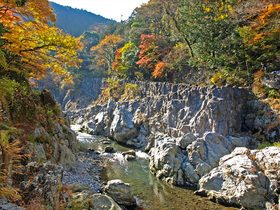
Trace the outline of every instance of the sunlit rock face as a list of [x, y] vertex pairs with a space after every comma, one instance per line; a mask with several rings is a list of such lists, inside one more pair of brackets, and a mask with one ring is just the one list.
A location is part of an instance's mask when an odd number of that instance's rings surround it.
[[86, 77], [88, 78], [83, 78], [83, 79], [77, 87], [73, 88], [59, 88], [55, 85], [51, 88], [49, 84], [48, 86], [48, 81], [40, 81], [39, 88], [39, 89], [43, 89], [48, 88], [53, 94], [55, 99], [61, 106], [63, 110], [73, 110], [83, 108], [85, 108], [95, 100], [96, 100], [101, 92], [103, 87], [105, 86], [106, 80], [101, 78], [94, 78]]
[[[246, 147], [249, 152], [257, 147], [257, 141], [249, 135], [258, 131], [262, 131], [270, 141], [276, 141], [279, 136], [279, 129], [265, 130], [277, 117], [268, 106], [254, 99], [248, 89], [227, 86], [219, 88], [215, 87], [206, 87], [150, 82], [133, 82], [139, 86], [141, 99], [116, 102], [112, 100], [103, 105], [97, 105], [83, 109], [68, 112], [73, 122], [81, 124], [84, 131], [93, 134], [100, 134], [111, 138], [120, 143], [146, 151], [150, 156], [149, 166], [152, 173], [159, 178], [174, 185], [200, 187], [201, 189], [198, 193], [206, 195], [218, 202], [239, 206], [245, 206], [249, 208], [255, 208], [254, 204], [250, 207], [251, 200], [255, 195], [257, 205], [263, 206], [267, 205], [263, 195], [273, 191], [265, 186], [266, 180], [271, 180], [267, 174], [260, 175], [264, 172], [257, 167], [253, 174], [249, 170], [247, 179], [251, 179], [251, 184], [256, 185], [256, 189], [251, 191], [247, 184], [231, 179], [224, 180], [224, 171], [220, 172], [222, 158], [232, 155], [237, 164], [240, 158], [237, 153], [230, 153], [241, 147]], [[244, 173], [237, 168], [236, 164], [227, 164], [229, 173]], [[255, 165], [254, 161], [244, 156], [244, 167]], [[238, 195], [231, 191], [236, 188], [240, 191]], [[232, 198], [223, 197], [223, 193], [228, 193]], [[265, 113], [271, 113], [268, 117]]]
[[164, 83], [153, 83], [137, 82], [142, 99], [118, 102], [110, 101], [105, 105], [98, 105], [78, 111], [69, 112], [73, 120], [80, 123], [83, 122], [84, 127], [88, 132], [101, 134], [109, 136], [122, 143], [129, 141], [133, 141], [135, 146], [140, 147], [145, 146], [150, 135], [154, 133], [159, 132], [171, 137], [179, 137], [189, 133], [201, 136], [206, 132], [215, 132], [224, 135], [230, 135], [241, 131], [243, 121], [242, 116], [246, 102], [249, 93], [247, 89], [235, 88], [229, 86], [220, 88], [212, 87], [201, 87], [185, 85], [179, 85]]
[[238, 206], [242, 206], [246, 208], [265, 208], [267, 202], [270, 202], [277, 198], [277, 191], [280, 187], [279, 184], [280, 174], [279, 170], [280, 166], [280, 148], [275, 147], [271, 147], [261, 150], [250, 150], [241, 146], [241, 148], [237, 148], [230, 154], [225, 156], [220, 159], [219, 166], [213, 169], [199, 180], [199, 184], [200, 188], [198, 192], [206, 195], [217, 201], [223, 201], [224, 203]]
[[201, 137], [195, 137], [188, 134], [185, 139], [191, 139], [196, 138], [191, 142], [182, 144], [182, 137], [175, 138], [165, 137], [155, 139], [154, 146], [150, 151], [150, 169], [157, 177], [165, 180], [173, 184], [180, 185], [196, 186], [201, 177], [210, 172], [211, 170], [219, 165], [220, 158], [231, 153], [232, 150], [237, 147], [248, 147], [253, 143], [251, 138], [245, 137], [231, 137], [233, 136], [226, 137], [217, 133], [207, 132]]
[[263, 79], [262, 82], [262, 84], [270, 88], [279, 90], [280, 88], [280, 76], [279, 71], [278, 73], [266, 74]]
[[138, 85], [142, 99], [116, 102], [110, 99], [107, 104], [101, 105], [97, 105], [84, 109], [69, 112], [74, 123], [80, 123], [85, 131], [92, 134], [99, 134], [107, 136], [115, 140], [120, 143], [150, 151], [151, 156], [150, 163], [150, 169], [156, 176], [176, 185], [189, 185], [196, 186], [199, 179], [213, 168], [218, 166], [219, 158], [230, 153], [235, 147], [242, 146], [250, 146], [251, 138], [233, 137], [236, 133], [241, 132], [244, 122], [243, 117], [247, 100], [250, 92], [246, 89], [228, 86], [220, 88], [212, 87], [203, 87], [163, 83], [149, 82], [134, 82]]

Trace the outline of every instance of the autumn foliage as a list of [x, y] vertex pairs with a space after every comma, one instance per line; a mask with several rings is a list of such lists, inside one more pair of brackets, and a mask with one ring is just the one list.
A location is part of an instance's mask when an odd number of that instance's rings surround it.
[[95, 59], [97, 60], [97, 65], [101, 66], [102, 65], [108, 66], [109, 74], [111, 73], [111, 66], [114, 61], [115, 55], [119, 46], [119, 45], [122, 41], [122, 39], [120, 35], [108, 35], [103, 39], [102, 39], [100, 43], [97, 45], [91, 48], [91, 51], [93, 51], [95, 55]]
[[126, 79], [134, 76], [136, 68], [135, 69], [137, 58], [138, 60], [139, 49], [135, 44], [131, 43], [128, 43], [123, 46], [123, 47], [118, 49], [115, 56], [115, 60], [113, 64], [112, 65], [112, 69], [117, 72], [120, 76]]
[[[152, 0], [136, 9], [128, 21], [117, 25], [115, 31], [110, 31], [116, 35], [120, 34], [124, 40], [123, 45], [114, 54], [115, 58], [111, 68], [122, 78], [129, 78], [155, 80], [175, 82], [185, 82], [213, 84], [211, 80], [218, 72], [225, 83], [246, 86], [253, 83], [253, 74], [259, 70], [261, 62], [268, 64], [270, 71], [279, 70], [279, 58], [280, 14], [280, 6], [279, 1], [269, 0], [247, 0], [243, 1], [237, 0], [216, 0], [212, 1], [204, 0], [173, 0], [169, 1], [157, 0]], [[128, 53], [133, 63], [126, 62]], [[97, 58], [101, 61], [106, 57], [103, 55]]]
[[50, 70], [56, 74], [63, 75], [65, 79], [70, 79], [70, 75], [68, 75], [65, 69], [66, 67], [74, 66], [78, 67], [81, 61], [77, 57], [77, 50], [81, 47], [79, 40], [69, 35], [64, 34], [61, 30], [53, 26], [49, 26], [49, 23], [55, 23], [55, 17], [47, 0], [33, 0], [23, 1], [13, 0], [9, 1], [1, 0], [0, 5], [1, 29], [0, 72], [1, 75], [20, 75], [25, 78], [42, 78]]
[[[54, 26], [55, 16], [50, 5], [48, 0], [0, 0], [0, 199], [13, 199], [21, 203], [17, 175], [21, 175], [22, 169], [26, 163], [26, 156], [22, 154], [27, 152], [24, 147], [31, 137], [30, 135], [35, 126], [43, 126], [47, 130], [53, 130], [54, 120], [58, 120], [59, 114], [55, 115], [55, 113], [60, 113], [60, 108], [56, 105], [52, 108], [42, 102], [39, 91], [34, 91], [29, 85], [37, 79], [45, 77], [49, 71], [59, 76], [66, 81], [71, 81], [71, 75], [67, 72], [67, 68], [72, 67], [79, 67], [80, 61], [77, 56], [77, 52], [81, 47], [80, 40], [66, 34]], [[49, 141], [45, 143], [53, 143]]]
[[155, 78], [160, 77], [163, 73], [166, 67], [165, 63], [161, 61], [159, 61], [156, 65], [154, 71], [152, 72], [152, 76]]
[[164, 37], [160, 36], [142, 34], [141, 37], [141, 43], [139, 47], [140, 49], [139, 57], [139, 61], [137, 63], [140, 67], [144, 67], [152, 69], [154, 69], [155, 66], [158, 60], [159, 60], [167, 53], [170, 48], [171, 47], [167, 45], [167, 41]]

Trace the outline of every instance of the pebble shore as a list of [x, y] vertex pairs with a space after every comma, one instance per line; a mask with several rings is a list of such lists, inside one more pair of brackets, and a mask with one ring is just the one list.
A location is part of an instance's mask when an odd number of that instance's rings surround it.
[[101, 173], [103, 169], [105, 160], [96, 153], [94, 152], [79, 152], [78, 156], [77, 157], [77, 162], [75, 167], [72, 167], [70, 171], [64, 171], [63, 174], [63, 178], [62, 183], [68, 185], [76, 184], [77, 183], [86, 184], [95, 192], [99, 193], [103, 182], [101, 179]]

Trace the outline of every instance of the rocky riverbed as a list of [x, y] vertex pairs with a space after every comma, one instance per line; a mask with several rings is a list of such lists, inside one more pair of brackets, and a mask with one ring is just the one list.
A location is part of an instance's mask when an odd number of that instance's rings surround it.
[[[118, 204], [128, 206], [135, 205], [136, 199], [138, 205], [145, 209], [160, 209], [158, 208], [168, 209], [172, 208], [179, 209], [186, 207], [189, 209], [233, 209], [216, 204], [198, 196], [194, 195], [193, 189], [185, 189], [168, 185], [155, 177], [150, 173], [148, 161], [149, 156], [143, 152], [136, 150], [136, 151], [118, 144], [111, 140], [96, 136], [86, 134], [78, 133], [78, 139], [81, 138], [81, 148], [83, 151], [78, 154], [76, 167], [72, 167], [69, 172], [63, 172], [63, 183], [71, 186], [73, 193], [73, 197], [79, 201], [86, 200], [93, 195], [101, 192], [103, 196], [110, 196]], [[114, 148], [110, 153], [104, 151], [109, 147]], [[134, 156], [134, 158], [127, 158], [127, 155]], [[132, 209], [138, 208], [135, 206], [129, 208]]]
[[[108, 137], [120, 143], [145, 151], [150, 154], [149, 166], [151, 171], [156, 177], [174, 185], [191, 186], [201, 190], [201, 186], [208, 186], [200, 180], [212, 180], [204, 177], [211, 174], [213, 170], [220, 166], [222, 158], [232, 153], [237, 148], [243, 147], [253, 151], [257, 148], [258, 142], [256, 135], [261, 136], [271, 142], [279, 142], [279, 135], [278, 116], [270, 107], [255, 99], [249, 90], [230, 86], [220, 87], [203, 87], [162, 83], [152, 83], [136, 82], [140, 90], [141, 98], [136, 100], [120, 101], [109, 100], [107, 104], [93, 106], [68, 112], [73, 122], [80, 124], [82, 130], [92, 134], [100, 134]], [[271, 190], [268, 185], [255, 185], [253, 179], [256, 174], [246, 176], [246, 180], [253, 185], [238, 185], [239, 176], [232, 176], [232, 187], [226, 182], [222, 186], [239, 190], [240, 186], [244, 186], [243, 202], [239, 197], [239, 193], [232, 193], [233, 197], [228, 198], [221, 192], [219, 199], [214, 199], [212, 194], [218, 195], [209, 189], [203, 193], [215, 201], [253, 209], [255, 205], [244, 200], [251, 196], [250, 192], [259, 191], [258, 186], [263, 186], [265, 197], [255, 197], [260, 208], [271, 205], [278, 205], [277, 196], [278, 184]], [[274, 176], [265, 175], [267, 180], [279, 183], [280, 178], [278, 173], [273, 172]], [[275, 171], [279, 170], [279, 158], [271, 158], [276, 166]], [[259, 167], [255, 167], [256, 173], [269, 173]], [[248, 163], [231, 165], [241, 167], [235, 171], [240, 171]], [[233, 167], [228, 173], [234, 173]], [[258, 165], [255, 161], [252, 165]]]
[[77, 159], [76, 166], [71, 168], [69, 171], [64, 171], [63, 174], [63, 178], [62, 183], [66, 185], [70, 185], [81, 184], [87, 185], [93, 192], [98, 193], [100, 192], [103, 182], [101, 179], [101, 173], [105, 164], [105, 160], [96, 153], [94, 152], [79, 152]]

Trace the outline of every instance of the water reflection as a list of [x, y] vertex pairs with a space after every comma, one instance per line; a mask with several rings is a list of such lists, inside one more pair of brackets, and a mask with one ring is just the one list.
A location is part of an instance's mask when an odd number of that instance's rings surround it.
[[[94, 136], [86, 134], [78, 133], [78, 139], [80, 140], [82, 149], [92, 148], [93, 150], [101, 152], [101, 155], [107, 155], [110, 159], [107, 167], [103, 172], [103, 177], [106, 181], [114, 179], [120, 179], [132, 186], [132, 192], [137, 198], [137, 204], [145, 209], [185, 209], [218, 209], [223, 210], [236, 209], [234, 208], [225, 207], [212, 202], [205, 198], [194, 195], [192, 190], [181, 188], [174, 186], [170, 186], [155, 178], [156, 177], [149, 172], [148, 155], [140, 151], [136, 152], [136, 161], [126, 161], [121, 153], [121, 152], [131, 150], [112, 141], [107, 142], [108, 144], [99, 143], [104, 140], [104, 137]], [[106, 146], [114, 147], [115, 153], [110, 154], [102, 152]]]

